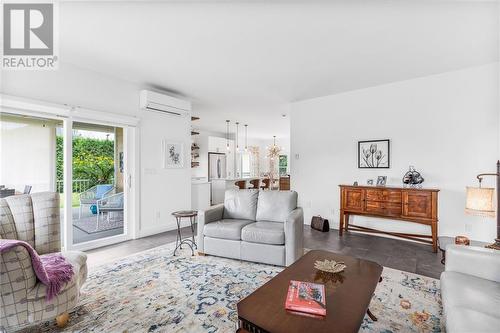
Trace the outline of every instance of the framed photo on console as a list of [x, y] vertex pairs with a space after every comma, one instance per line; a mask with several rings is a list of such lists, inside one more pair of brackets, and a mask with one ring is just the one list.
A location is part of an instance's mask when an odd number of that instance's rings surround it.
[[390, 139], [383, 139], [385, 140], [380, 140], [358, 141], [358, 168], [390, 168]]
[[387, 176], [378, 176], [376, 185], [379, 186], [385, 186], [387, 181]]

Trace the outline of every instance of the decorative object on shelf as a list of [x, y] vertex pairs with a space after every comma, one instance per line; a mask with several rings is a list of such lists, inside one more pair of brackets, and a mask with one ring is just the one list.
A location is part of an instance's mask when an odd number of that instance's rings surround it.
[[196, 143], [192, 143], [191, 148], [191, 166], [192, 168], [197, 167], [200, 165], [200, 162], [196, 159], [199, 158], [199, 147]]
[[319, 216], [313, 216], [311, 220], [311, 228], [322, 232], [328, 232], [330, 231], [329, 222], [327, 219], [325, 219], [318, 215]]
[[368, 179], [367, 181], [367, 185], [373, 186], [374, 182], [374, 180], [372, 179]]
[[415, 170], [414, 166], [409, 166], [409, 171], [406, 172], [402, 180], [403, 184], [413, 186], [417, 186], [423, 183], [424, 179], [419, 172]]
[[[497, 208], [500, 207], [500, 161], [497, 161], [497, 173], [483, 173], [476, 176], [479, 182], [479, 187], [466, 187], [466, 207], [465, 211], [467, 214], [480, 216], [491, 217], [495, 217], [494, 196], [494, 188], [485, 188], [481, 187], [482, 179], [486, 176], [496, 176], [496, 186]], [[494, 243], [486, 246], [488, 248], [500, 250], [500, 215], [497, 211], [496, 217], [497, 221], [497, 236]]]
[[389, 138], [384, 140], [358, 141], [358, 168], [390, 168], [390, 142]]
[[380, 186], [384, 186], [386, 185], [387, 177], [388, 176], [378, 176], [377, 180], [377, 184], [375, 185]]
[[184, 168], [184, 154], [183, 143], [179, 142], [171, 142], [163, 139], [162, 143], [163, 165], [164, 168]]
[[326, 259], [322, 261], [319, 260], [315, 262], [314, 267], [319, 270], [330, 273], [339, 273], [343, 271], [347, 267], [344, 262], [337, 262], [333, 260], [330, 260]]
[[226, 148], [229, 152], [230, 149], [229, 140], [229, 130], [230, 120], [226, 120]]
[[358, 186], [358, 182], [356, 180], [353, 184], [353, 186]]
[[470, 239], [468, 237], [464, 236], [456, 236], [455, 239], [455, 244], [458, 245], [462, 245], [469, 246], [470, 244]]

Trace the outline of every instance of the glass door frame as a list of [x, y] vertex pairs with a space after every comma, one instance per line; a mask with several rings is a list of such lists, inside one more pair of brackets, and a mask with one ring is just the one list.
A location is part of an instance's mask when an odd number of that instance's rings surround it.
[[135, 217], [135, 207], [133, 198], [136, 198], [135, 184], [133, 175], [134, 171], [134, 163], [130, 163], [129, 155], [135, 155], [135, 134], [136, 130], [135, 126], [126, 125], [114, 122], [102, 121], [80, 116], [74, 116], [67, 119], [64, 124], [64, 135], [65, 139], [64, 152], [64, 184], [65, 202], [71, 202], [72, 198], [72, 180], [73, 176], [72, 163], [73, 158], [72, 154], [73, 128], [73, 123], [78, 122], [95, 125], [102, 125], [123, 128], [123, 140], [124, 154], [123, 158], [124, 164], [124, 205], [125, 209], [124, 220], [124, 229], [122, 234], [74, 244], [73, 229], [73, 214], [71, 205], [65, 205], [65, 227], [64, 248], [70, 250], [79, 250], [83, 251], [122, 242], [131, 239], [135, 237], [134, 227]]
[[[14, 114], [59, 120], [63, 122], [63, 181], [64, 187], [63, 194], [65, 203], [61, 223], [62, 246], [64, 250], [87, 250], [122, 242], [136, 237], [139, 217], [138, 193], [139, 185], [137, 153], [138, 141], [138, 127], [139, 119], [134, 117], [94, 110], [72, 107], [1, 94], [0, 95], [0, 112], [6, 112]], [[119, 127], [123, 128], [124, 139], [124, 205], [125, 209], [124, 220], [124, 230], [123, 234], [90, 241], [77, 244], [73, 244], [72, 204], [67, 204], [72, 202], [72, 156], [73, 122], [83, 122], [91, 124]]]

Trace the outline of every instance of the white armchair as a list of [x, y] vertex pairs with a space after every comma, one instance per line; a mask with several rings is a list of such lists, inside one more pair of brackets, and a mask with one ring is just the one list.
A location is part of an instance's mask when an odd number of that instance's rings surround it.
[[441, 293], [446, 324], [447, 333], [464, 332], [498, 332], [500, 324], [500, 251], [491, 249], [465, 246], [452, 245], [447, 247], [445, 271], [441, 274]]

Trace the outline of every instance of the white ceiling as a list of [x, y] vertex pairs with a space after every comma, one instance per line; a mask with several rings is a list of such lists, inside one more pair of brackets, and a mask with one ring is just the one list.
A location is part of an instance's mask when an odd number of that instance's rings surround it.
[[60, 60], [72, 64], [160, 90], [171, 91], [187, 97], [195, 103], [194, 113], [201, 117], [200, 126], [206, 130], [225, 131], [225, 118], [249, 124], [249, 135], [257, 137], [288, 136], [288, 118], [282, 118], [288, 111], [289, 102], [404, 80], [498, 61], [498, 2], [436, 1], [373, 1], [300, 2], [210, 2], [98, 3], [60, 3]]

